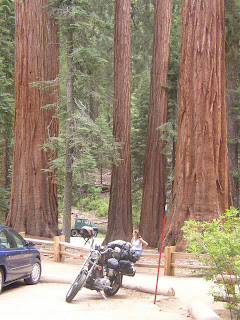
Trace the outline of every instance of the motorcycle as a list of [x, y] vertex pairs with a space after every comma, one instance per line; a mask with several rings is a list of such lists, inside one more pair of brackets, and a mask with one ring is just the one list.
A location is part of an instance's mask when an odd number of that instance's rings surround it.
[[92, 239], [91, 249], [76, 278], [73, 282], [66, 296], [66, 301], [71, 302], [79, 291], [84, 287], [85, 287], [91, 290], [95, 290], [102, 295], [105, 300], [107, 295], [109, 297], [116, 294], [122, 285], [123, 275], [134, 277], [136, 271], [133, 264], [140, 258], [139, 254], [131, 248], [131, 244], [128, 242], [120, 240], [112, 241], [105, 247], [97, 245], [94, 246], [94, 230], [89, 227], [83, 227], [81, 230], [81, 236], [85, 239], [85, 243]]

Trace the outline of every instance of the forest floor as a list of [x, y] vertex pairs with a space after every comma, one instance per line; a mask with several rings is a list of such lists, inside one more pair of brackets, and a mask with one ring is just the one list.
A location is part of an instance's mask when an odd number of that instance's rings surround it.
[[[229, 312], [224, 309], [225, 304], [220, 302], [214, 302], [212, 297], [208, 293], [211, 285], [202, 278], [190, 273], [181, 274], [179, 271], [178, 276], [170, 277], [163, 276], [163, 270], [160, 270], [158, 284], [158, 288], [173, 288], [175, 292], [175, 296], [167, 296], [158, 294], [156, 297], [156, 304], [154, 304], [156, 280], [157, 278], [157, 270], [148, 268], [138, 268], [135, 277], [123, 277], [123, 286], [114, 297], [110, 297], [105, 300], [96, 292], [83, 288], [77, 295], [71, 304], [73, 311], [77, 309], [81, 312], [90, 311], [89, 315], [93, 318], [100, 319], [124, 319], [136, 318], [140, 320], [150, 319], [175, 320], [181, 320], [194, 319], [189, 313], [188, 309], [194, 301], [200, 301], [210, 308], [223, 320], [231, 320]], [[64, 263], [54, 263], [51, 257], [43, 256], [43, 271], [41, 284], [49, 284], [47, 293], [52, 295], [51, 290], [50, 283], [55, 287], [59, 286], [59, 290], [62, 290], [62, 301], [63, 301], [71, 283], [75, 278], [81, 265], [81, 261], [70, 258], [66, 259]], [[150, 289], [151, 293], [144, 292], [140, 289], [132, 289], [134, 285]], [[61, 309], [65, 308], [62, 304]]]
[[64, 320], [81, 318], [86, 319], [108, 320], [112, 319], [117, 320], [128, 319], [149, 320], [183, 320], [194, 319], [188, 312], [189, 305], [196, 299], [201, 301], [212, 309], [223, 320], [230, 320], [229, 313], [225, 310], [222, 303], [213, 303], [211, 298], [208, 294], [208, 286], [203, 278], [191, 276], [164, 277], [161, 273], [159, 279], [159, 287], [166, 285], [173, 287], [175, 291], [175, 296], [169, 296], [157, 295], [156, 305], [154, 302], [154, 294], [144, 292], [130, 288], [130, 284], [134, 283], [143, 286], [146, 282], [148, 286], [154, 288], [156, 283], [156, 272], [152, 269], [138, 268], [135, 277], [124, 277], [122, 286], [115, 296], [104, 299], [95, 291], [82, 288], [70, 304], [65, 301], [66, 295], [70, 287], [70, 283], [74, 280], [80, 268], [81, 261], [69, 258], [64, 262], [59, 263], [53, 262], [53, 258], [42, 255], [42, 276], [39, 284], [32, 286], [25, 285], [23, 281], [19, 281], [4, 288], [0, 300], [2, 318], [23, 320], [34, 317], [35, 320], [52, 319]]
[[[205, 281], [203, 277], [197, 273], [188, 269], [176, 268], [175, 276], [169, 277], [163, 275], [164, 270], [161, 268], [159, 272], [158, 288], [172, 288], [175, 292], [174, 296], [157, 295], [156, 303], [154, 304], [155, 291], [157, 278], [157, 268], [148, 268], [136, 267], [136, 275], [132, 277], [123, 276], [123, 286], [115, 296], [104, 300], [95, 291], [91, 291], [85, 288], [80, 291], [72, 303], [74, 310], [79, 310], [79, 312], [91, 311], [91, 317], [98, 319], [111, 319], [110, 314], [114, 315], [114, 319], [123, 319], [138, 318], [138, 320], [152, 319], [173, 320], [181, 320], [194, 319], [189, 312], [189, 308], [193, 302], [198, 301], [202, 302], [217, 314], [223, 320], [230, 320], [231, 318], [228, 310], [225, 309], [226, 304], [221, 302], [214, 302], [213, 297], [209, 294], [211, 283]], [[74, 280], [80, 268], [82, 261], [69, 257], [65, 258], [65, 263], [59, 263], [53, 262], [53, 257], [46, 255], [42, 255], [43, 271], [41, 284], [48, 284], [48, 293], [52, 295], [51, 291], [59, 286], [59, 290], [62, 290], [62, 298], [58, 297], [59, 300], [64, 299], [71, 282]], [[71, 242], [75, 244], [79, 242], [81, 247], [84, 240], [80, 237], [71, 238]], [[146, 248], [143, 253], [158, 253], [157, 248]], [[147, 257], [141, 257], [140, 263], [149, 262]], [[148, 287], [151, 293], [147, 293], [140, 289]], [[104, 238], [97, 238], [96, 240], [99, 244]], [[61, 309], [69, 308], [69, 306], [61, 306]], [[153, 264], [157, 262], [152, 260]], [[95, 318], [95, 310], [97, 313]], [[57, 305], [60, 302], [56, 301]]]

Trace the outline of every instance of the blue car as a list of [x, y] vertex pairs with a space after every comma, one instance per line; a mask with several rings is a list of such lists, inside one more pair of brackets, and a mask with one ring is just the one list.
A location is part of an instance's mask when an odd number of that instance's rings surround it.
[[39, 282], [41, 275], [41, 261], [40, 252], [34, 247], [34, 243], [30, 242], [26, 242], [22, 236], [10, 227], [0, 226], [0, 294], [3, 287], [23, 278], [26, 284], [36, 284]]

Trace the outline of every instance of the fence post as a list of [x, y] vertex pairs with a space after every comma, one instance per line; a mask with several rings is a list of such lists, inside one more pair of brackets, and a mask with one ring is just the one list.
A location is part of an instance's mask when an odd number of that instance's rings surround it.
[[59, 262], [61, 261], [60, 256], [60, 243], [59, 245], [60, 240], [60, 236], [54, 236], [54, 262]]
[[175, 248], [176, 248], [175, 246], [171, 246], [169, 247], [165, 247], [165, 256], [164, 271], [164, 275], [169, 276], [173, 276], [174, 274], [174, 269], [171, 265], [172, 261], [172, 252], [175, 252]]
[[[60, 235], [59, 237], [59, 241], [65, 242], [65, 235]], [[64, 262], [65, 258], [65, 256], [60, 253], [62, 252], [59, 252], [60, 256], [60, 261], [63, 262]], [[64, 251], [65, 250], [65, 246], [60, 244], [60, 249], [59, 247], [60, 251]]]

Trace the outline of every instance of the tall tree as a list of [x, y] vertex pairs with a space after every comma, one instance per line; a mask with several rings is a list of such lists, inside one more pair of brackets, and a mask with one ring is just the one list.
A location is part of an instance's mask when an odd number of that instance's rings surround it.
[[154, 29], [153, 48], [151, 76], [151, 81], [150, 98], [148, 120], [148, 131], [147, 135], [145, 159], [143, 189], [142, 206], [140, 222], [140, 232], [146, 240], [151, 246], [156, 246], [158, 242], [161, 232], [164, 208], [166, 200], [165, 186], [166, 180], [166, 157], [162, 152], [165, 146], [165, 142], [161, 138], [162, 132], [157, 128], [167, 122], [168, 88], [167, 90], [170, 52], [170, 36], [171, 14], [171, 1], [167, 0], [156, 0], [155, 3]]
[[67, 41], [66, 46], [67, 44], [67, 126], [66, 130], [67, 134], [66, 141], [66, 172], [65, 177], [64, 198], [63, 221], [63, 233], [66, 237], [66, 241], [70, 241], [71, 221], [72, 198], [73, 176], [73, 167], [72, 169], [73, 161], [73, 143], [72, 139], [73, 131], [73, 125], [74, 103], [74, 86], [73, 63], [72, 55], [73, 49], [73, 31], [70, 27], [71, 23], [69, 23], [67, 33]]
[[177, 142], [176, 159], [173, 199], [167, 220], [166, 233], [163, 245], [176, 245], [179, 250], [184, 248], [181, 229], [185, 221], [189, 219], [203, 221], [218, 217], [231, 205], [231, 195], [228, 165], [227, 135], [226, 120], [225, 91], [225, 47], [224, 30], [225, 26], [224, 15], [224, 0], [216, 1], [204, 0], [200, 2], [192, 0], [182, 0], [182, 23], [181, 27], [182, 41], [180, 66], [178, 138]]
[[16, 24], [15, 29], [15, 120], [14, 135], [15, 141], [14, 150], [13, 173], [10, 206], [10, 210], [7, 220], [7, 224], [19, 231], [24, 231], [29, 234], [41, 236], [52, 236], [58, 233], [57, 188], [53, 173], [44, 173], [42, 169], [47, 169], [49, 159], [55, 157], [53, 153], [43, 151], [42, 146], [48, 137], [58, 135], [58, 121], [54, 117], [58, 93], [55, 83], [59, 70], [58, 58], [59, 54], [58, 28], [54, 19], [49, 17], [44, 7], [48, 4], [48, 0], [27, 0], [23, 1], [15, 1]]
[[131, 16], [130, 7], [130, 0], [115, 0], [115, 17], [114, 40], [114, 93], [113, 128], [113, 135], [116, 141], [122, 144], [119, 153], [120, 161], [118, 165], [112, 165], [112, 171], [110, 197], [108, 221], [108, 228], [106, 237], [104, 241], [107, 242], [118, 238], [130, 241], [132, 232], [132, 213], [131, 190], [131, 168], [130, 145], [130, 85], [131, 81], [130, 60], [130, 20]]
[[226, 16], [226, 94], [227, 116], [228, 141], [229, 161], [229, 166], [231, 181], [231, 188], [234, 207], [239, 208], [239, 177], [238, 173], [239, 169], [238, 160], [239, 140], [239, 127], [237, 113], [239, 101], [239, 94], [238, 90], [239, 84], [239, 40], [240, 33], [239, 16], [240, 14], [239, 9], [239, 1], [235, 0], [225, 0]]

